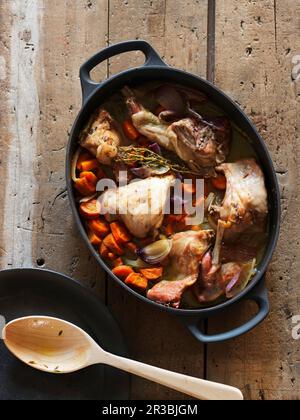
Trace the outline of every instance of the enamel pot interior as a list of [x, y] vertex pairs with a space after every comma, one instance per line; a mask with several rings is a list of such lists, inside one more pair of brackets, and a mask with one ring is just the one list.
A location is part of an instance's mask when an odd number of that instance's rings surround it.
[[[233, 304], [247, 295], [263, 277], [274, 252], [279, 234], [280, 222], [280, 197], [276, 174], [268, 150], [253, 124], [244, 113], [231, 99], [209, 82], [191, 74], [164, 66], [149, 66], [126, 71], [113, 77], [99, 85], [95, 85], [94, 91], [85, 102], [74, 124], [70, 137], [67, 153], [67, 161], [66, 172], [68, 191], [74, 217], [84, 240], [92, 253], [99, 263], [109, 274], [113, 279], [130, 293], [146, 303], [153, 305], [158, 309], [168, 311], [177, 315], [184, 316], [196, 315], [205, 318]], [[90, 243], [78, 213], [73, 190], [70, 172], [72, 157], [77, 147], [79, 134], [96, 108], [100, 106], [113, 92], [121, 89], [126, 85], [133, 85], [156, 80], [179, 83], [203, 92], [217, 105], [247, 134], [264, 170], [269, 200], [269, 232], [267, 245], [264, 257], [259, 266], [256, 275], [246, 289], [233, 299], [211, 308], [189, 310], [168, 308], [151, 301], [137, 293], [126, 285], [113, 274]]]

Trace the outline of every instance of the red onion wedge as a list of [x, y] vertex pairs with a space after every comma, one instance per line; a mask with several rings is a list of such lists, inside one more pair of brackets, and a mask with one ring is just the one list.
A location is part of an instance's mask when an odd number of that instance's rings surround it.
[[160, 263], [170, 254], [172, 247], [172, 241], [167, 239], [165, 239], [153, 243], [148, 246], [137, 251], [137, 255], [144, 261], [148, 264], [153, 265], [159, 264]]

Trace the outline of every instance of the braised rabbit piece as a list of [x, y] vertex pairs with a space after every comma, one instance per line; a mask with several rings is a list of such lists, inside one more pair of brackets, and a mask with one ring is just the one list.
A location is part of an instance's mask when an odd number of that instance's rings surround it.
[[[204, 174], [213, 175], [215, 167], [225, 161], [229, 151], [229, 147], [231, 139], [231, 126], [229, 121], [226, 117], [218, 118], [204, 119], [198, 114], [190, 109], [189, 103], [182, 100], [182, 104], [178, 101], [177, 97], [179, 93], [175, 97], [175, 102], [180, 103], [177, 107], [173, 105], [173, 109], [169, 110], [163, 111], [157, 116], [152, 113], [139, 104], [130, 89], [126, 88], [122, 91], [126, 97], [127, 104], [132, 116], [132, 120], [135, 127], [139, 132], [149, 139], [156, 142], [166, 149], [176, 153], [180, 159], [187, 163], [190, 168]], [[167, 116], [178, 121], [167, 123]]]
[[72, 167], [72, 176], [80, 213], [90, 242], [102, 259], [116, 276], [129, 287], [156, 303], [178, 309], [194, 309], [215, 305], [239, 295], [253, 279], [265, 251], [268, 223], [268, 196], [263, 172], [259, 164], [250, 139], [227, 115], [202, 92], [187, 86], [160, 81], [152, 81], [112, 92], [93, 115], [79, 137], [79, 147], [74, 156]]
[[266, 223], [268, 212], [267, 192], [263, 173], [257, 162], [253, 159], [247, 159], [232, 163], [225, 163], [218, 167], [216, 171], [224, 173], [227, 180], [227, 185], [225, 197], [221, 206], [213, 206], [213, 213], [222, 220], [229, 223], [229, 227], [225, 233], [225, 237], [235, 237], [246, 231], [264, 231], [266, 227]]
[[81, 136], [80, 143], [81, 146], [91, 152], [99, 161], [101, 163], [105, 165], [111, 165], [112, 161], [116, 156], [118, 151], [118, 147], [121, 143], [121, 136], [117, 129], [113, 119], [109, 113], [105, 109], [100, 109], [97, 113], [91, 120], [88, 126]]
[[200, 266], [203, 257], [205, 253], [211, 245], [214, 235], [213, 231], [206, 230], [197, 232], [190, 231], [179, 233], [173, 236], [172, 241], [172, 247], [169, 258], [170, 259], [169, 272], [167, 275], [173, 280], [169, 281], [162, 281], [152, 288], [148, 293], [148, 298], [157, 302], [177, 308], [180, 306], [182, 296], [186, 289], [194, 285], [198, 279]]
[[114, 189], [110, 189], [103, 194], [100, 199], [102, 211], [106, 214], [116, 214], [124, 223], [132, 235], [138, 238], [145, 238], [148, 236], [153, 236], [157, 230], [161, 227], [164, 217], [164, 212], [171, 186], [174, 184], [175, 178], [172, 174], [168, 176], [159, 178], [153, 177], [131, 183], [123, 187]]

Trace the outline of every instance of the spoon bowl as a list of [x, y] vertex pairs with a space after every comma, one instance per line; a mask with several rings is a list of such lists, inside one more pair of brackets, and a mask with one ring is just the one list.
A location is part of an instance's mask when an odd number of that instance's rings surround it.
[[66, 321], [55, 318], [39, 316], [18, 319], [9, 323], [4, 327], [2, 336], [7, 347], [17, 358], [29, 366], [44, 372], [56, 374], [65, 374], [74, 372], [95, 364], [105, 364], [155, 382], [196, 398], [206, 400], [243, 400], [243, 396], [240, 390], [232, 387], [203, 380], [172, 372], [111, 354], [102, 349], [88, 334], [78, 327]]
[[80, 370], [91, 364], [93, 351], [92, 350], [96, 348], [100, 349], [90, 336], [78, 327], [66, 321], [54, 318], [39, 316], [41, 317], [32, 317], [22, 318], [11, 322], [6, 325], [3, 331], [3, 337], [5, 344], [10, 351], [20, 360], [31, 367], [49, 373], [59, 373], [63, 374], [75, 372]]

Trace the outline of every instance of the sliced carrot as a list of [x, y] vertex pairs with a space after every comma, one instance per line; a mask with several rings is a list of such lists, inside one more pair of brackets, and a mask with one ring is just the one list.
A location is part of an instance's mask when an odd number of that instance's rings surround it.
[[[167, 224], [171, 224], [180, 222], [183, 218], [183, 217], [182, 213], [181, 215], [169, 214], [171, 215], [167, 215], [165, 219], [165, 223]], [[185, 218], [185, 215], [184, 216]]]
[[153, 281], [157, 280], [161, 278], [163, 274], [163, 267], [156, 267], [158, 268], [140, 269], [140, 273], [147, 279], [151, 281]]
[[103, 242], [106, 247], [112, 252], [115, 254], [120, 256], [124, 254], [124, 251], [119, 245], [115, 239], [113, 235], [114, 234], [109, 234], [104, 240]]
[[166, 226], [165, 231], [165, 235], [168, 237], [173, 235], [175, 231], [174, 226], [174, 224], [170, 223]]
[[83, 172], [94, 171], [100, 168], [100, 164], [97, 159], [93, 159], [91, 160], [87, 160], [82, 162], [81, 165], [81, 169]]
[[112, 233], [116, 241], [122, 246], [129, 242], [132, 238], [132, 237], [125, 226], [122, 223], [118, 222], [114, 222], [110, 225]]
[[120, 279], [125, 281], [130, 274], [134, 273], [134, 270], [129, 266], [121, 265], [123, 266], [119, 266], [113, 269], [112, 272]]
[[118, 258], [112, 261], [112, 265], [115, 269], [116, 268], [120, 266], [123, 266], [124, 264], [124, 263], [121, 257]]
[[88, 183], [96, 185], [98, 181], [97, 177], [96, 176], [93, 172], [90, 171], [80, 172], [80, 178], [82, 179], [86, 179]]
[[115, 253], [109, 252], [107, 258], [107, 259], [111, 261], [115, 261], [117, 257], [117, 255], [113, 254]]
[[128, 242], [125, 246], [126, 249], [134, 254], [136, 254], [137, 250], [138, 250], [138, 246], [133, 242]]
[[100, 246], [102, 242], [102, 239], [95, 234], [96, 233], [90, 232], [89, 233], [89, 240], [92, 245], [96, 246]]
[[123, 123], [123, 130], [125, 134], [130, 140], [135, 141], [140, 137], [140, 134], [134, 126], [131, 120], [128, 120]]
[[212, 178], [211, 180], [213, 187], [219, 190], [226, 190], [227, 185], [227, 181], [225, 176], [223, 175], [219, 175], [215, 178]]
[[195, 231], [201, 231], [202, 230], [201, 226], [197, 225], [196, 225], [189, 227], [190, 230]]
[[105, 259], [109, 257], [108, 256], [110, 252], [109, 250], [103, 242], [102, 243], [99, 248], [99, 253], [101, 257]]
[[77, 161], [77, 162], [76, 166], [77, 170], [82, 171], [82, 163], [88, 161], [92, 160], [94, 159], [93, 155], [86, 151], [85, 151], [81, 153]]
[[76, 181], [75, 186], [76, 190], [83, 196], [89, 196], [95, 193], [96, 191], [96, 185], [88, 181], [87, 178], [81, 178]]
[[100, 203], [95, 199], [92, 200], [81, 204], [79, 209], [80, 213], [84, 218], [89, 219], [94, 219], [99, 217], [101, 209], [100, 207]]
[[103, 238], [107, 236], [110, 232], [109, 224], [105, 221], [106, 220], [102, 218], [100, 219], [90, 220], [88, 223], [88, 227], [90, 231], [91, 231], [101, 238]]
[[132, 273], [126, 278], [125, 282], [127, 285], [137, 289], [143, 292], [147, 290], [148, 285], [148, 281], [142, 274], [136, 273]]

